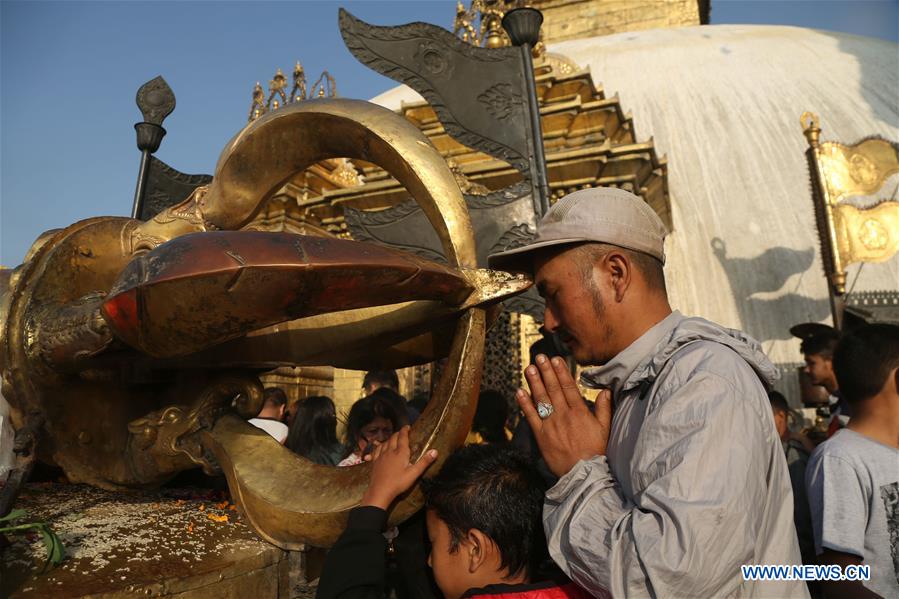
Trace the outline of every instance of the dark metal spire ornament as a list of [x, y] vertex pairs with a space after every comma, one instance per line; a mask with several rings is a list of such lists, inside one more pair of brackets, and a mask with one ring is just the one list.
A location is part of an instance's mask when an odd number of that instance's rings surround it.
[[142, 152], [140, 167], [132, 211], [132, 218], [139, 218], [146, 188], [146, 184], [150, 169], [151, 156], [159, 147], [166, 132], [161, 123], [175, 109], [175, 97], [173, 91], [160, 75], [140, 87], [136, 96], [136, 102], [145, 120], [135, 124], [138, 149]]
[[535, 186], [538, 190], [539, 206], [538, 214], [542, 216], [549, 208], [549, 191], [539, 103], [537, 96], [532, 55], [532, 49], [538, 43], [543, 17], [541, 11], [531, 8], [520, 8], [509, 11], [502, 19], [502, 24], [513, 45], [519, 48], [521, 54], [522, 66], [527, 93], [528, 110], [532, 133], [529, 137], [530, 146], [529, 150], [533, 153], [532, 163], [535, 167], [532, 174], [535, 180]]
[[[479, 265], [486, 266], [486, 255], [524, 245], [534, 236], [537, 222], [550, 205], [542, 133], [529, 43], [516, 47], [479, 47], [463, 41], [450, 32], [435, 25], [420, 22], [390, 27], [369, 25], [340, 8], [339, 15], [340, 30], [348, 49], [362, 63], [382, 74], [407, 85], [418, 93], [430, 104], [447, 134], [463, 145], [494, 157], [509, 164], [523, 175], [523, 180], [485, 194], [463, 190], [467, 209], [472, 215]], [[380, 211], [355, 210], [345, 206], [346, 223], [354, 239], [371, 241], [402, 249], [438, 261], [442, 259], [439, 239], [427, 225], [427, 215], [411, 200]], [[530, 314], [539, 318], [543, 311], [543, 302], [533, 289], [506, 301], [508, 310]], [[537, 19], [527, 12], [512, 19], [522, 42], [537, 41], [542, 16], [537, 10]], [[486, 30], [499, 32], [498, 13], [493, 12]]]
[[174, 93], [162, 76], [158, 76], [140, 87], [136, 96], [136, 102], [143, 115], [145, 122], [161, 126], [163, 121], [174, 109], [176, 104]]

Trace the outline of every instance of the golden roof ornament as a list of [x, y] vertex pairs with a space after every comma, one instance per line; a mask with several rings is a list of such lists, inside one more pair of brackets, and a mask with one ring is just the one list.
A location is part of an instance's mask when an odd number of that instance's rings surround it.
[[294, 84], [290, 95], [294, 102], [307, 99], [307, 86], [305, 72], [300, 62], [297, 60], [293, 74], [293, 78]]
[[252, 121], [259, 117], [267, 111], [264, 92], [260, 82], [256, 82], [252, 96], [252, 102], [249, 114], [248, 121]]
[[337, 97], [336, 82], [326, 69], [312, 86], [310, 96], [314, 96], [319, 98], [330, 97]]
[[501, 25], [502, 19], [508, 9], [515, 8], [518, 3], [501, 0], [472, 0], [467, 10], [461, 1], [457, 3], [456, 12], [453, 28], [453, 34], [472, 45], [495, 48], [509, 45], [509, 40]]
[[278, 68], [272, 80], [270, 80], [269, 87], [270, 92], [269, 101], [270, 102], [274, 99], [276, 95], [280, 97], [285, 105], [287, 102], [287, 98], [284, 91], [287, 85], [286, 77], [283, 74], [282, 70]]
[[[472, 0], [467, 10], [461, 1], [457, 2], [456, 13], [453, 26], [453, 34], [460, 39], [473, 45], [489, 48], [498, 48], [510, 45], [509, 37], [502, 25], [502, 21], [506, 13], [514, 9], [531, 5], [520, 0]], [[541, 28], [539, 41], [532, 47], [532, 55], [535, 60], [544, 58], [546, 50], [543, 40], [543, 29]]]
[[504, 14], [494, 9], [489, 9], [482, 17], [482, 21], [485, 25], [486, 35], [484, 42], [484, 46], [488, 48], [498, 48], [508, 45], [508, 39], [503, 30], [501, 23], [503, 15]]
[[269, 94], [267, 98], [261, 84], [257, 81], [252, 96], [252, 101], [248, 117], [250, 123], [266, 113], [294, 103], [313, 98], [337, 97], [336, 81], [326, 70], [311, 88], [307, 88], [307, 80], [304, 67], [297, 61], [292, 73], [293, 85], [288, 95], [287, 91], [288, 80], [279, 67], [269, 83]]

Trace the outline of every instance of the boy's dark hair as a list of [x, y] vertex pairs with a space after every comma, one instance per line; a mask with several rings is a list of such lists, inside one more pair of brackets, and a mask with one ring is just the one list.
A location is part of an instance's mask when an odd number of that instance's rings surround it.
[[354, 453], [358, 448], [358, 441], [361, 437], [361, 429], [379, 417], [385, 418], [391, 422], [395, 433], [399, 428], [399, 423], [397, 415], [393, 407], [387, 399], [373, 395], [369, 395], [355, 402], [351, 408], [347, 417], [345, 439], [345, 447], [346, 455]]
[[546, 484], [531, 461], [511, 447], [498, 445], [471, 445], [462, 448], [452, 454], [435, 477], [421, 480], [427, 508], [432, 510], [447, 526], [451, 535], [451, 550], [456, 551], [470, 529], [479, 529], [495, 543], [501, 554], [501, 567], [507, 568], [511, 577], [523, 571], [532, 578], [548, 553], [542, 522], [542, 510]]
[[800, 345], [800, 353], [807, 355], [820, 355], [826, 358], [832, 358], [840, 338], [839, 332], [835, 330], [831, 332], [819, 332], [804, 338]]
[[395, 390], [399, 390], [399, 381], [398, 376], [395, 370], [387, 370], [377, 371], [367, 371], [363, 379], [363, 388], [366, 388], [370, 385], [375, 383], [383, 387], [389, 387]]
[[833, 360], [834, 370], [841, 394], [850, 402], [858, 402], [871, 398], [883, 389], [889, 375], [899, 364], [899, 326], [888, 324], [873, 324], [864, 326], [845, 335], [841, 340], [835, 351]]
[[768, 391], [768, 396], [772, 409], [789, 415], [791, 411], [788, 403], [785, 397], [779, 392], [775, 390]]

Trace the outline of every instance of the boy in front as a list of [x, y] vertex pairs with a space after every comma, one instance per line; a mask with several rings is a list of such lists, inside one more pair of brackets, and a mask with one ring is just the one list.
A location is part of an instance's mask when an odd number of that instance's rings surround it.
[[[459, 450], [449, 457], [439, 474], [421, 484], [426, 500], [428, 534], [432, 547], [428, 561], [438, 586], [446, 599], [489, 597], [509, 599], [586, 599], [589, 595], [566, 579], [544, 578], [540, 570], [548, 555], [541, 519], [545, 483], [528, 460], [509, 448], [486, 445], [472, 445]], [[433, 449], [414, 464], [410, 464], [409, 428], [405, 427], [373, 451], [372, 479], [359, 507], [351, 511], [347, 528], [327, 556], [317, 592], [317, 599], [382, 598], [386, 571], [386, 542], [382, 535], [387, 519], [387, 510], [397, 497], [408, 490], [437, 457]]]
[[827, 597], [899, 597], [899, 325], [876, 324], [866, 326], [843, 337], [835, 351], [833, 362], [840, 389], [850, 404], [854, 415], [847, 426], [816, 449], [808, 465], [806, 478], [816, 550], [820, 564], [870, 565], [870, 581], [829, 581], [822, 584]]

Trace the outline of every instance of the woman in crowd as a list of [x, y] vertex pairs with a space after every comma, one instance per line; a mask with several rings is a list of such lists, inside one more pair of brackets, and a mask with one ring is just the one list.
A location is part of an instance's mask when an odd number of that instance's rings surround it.
[[286, 446], [296, 453], [316, 463], [333, 466], [337, 464], [343, 455], [343, 446], [338, 440], [336, 434], [336, 426], [337, 422], [335, 405], [330, 398], [323, 396], [313, 396], [300, 400], [296, 405], [296, 412], [291, 424], [286, 442]]
[[375, 442], [381, 443], [387, 440], [399, 428], [399, 418], [389, 400], [374, 394], [359, 400], [352, 406], [347, 419], [346, 436], [344, 451], [345, 458], [339, 462], [337, 466], [352, 466], [362, 462], [364, 455], [373, 450]]

